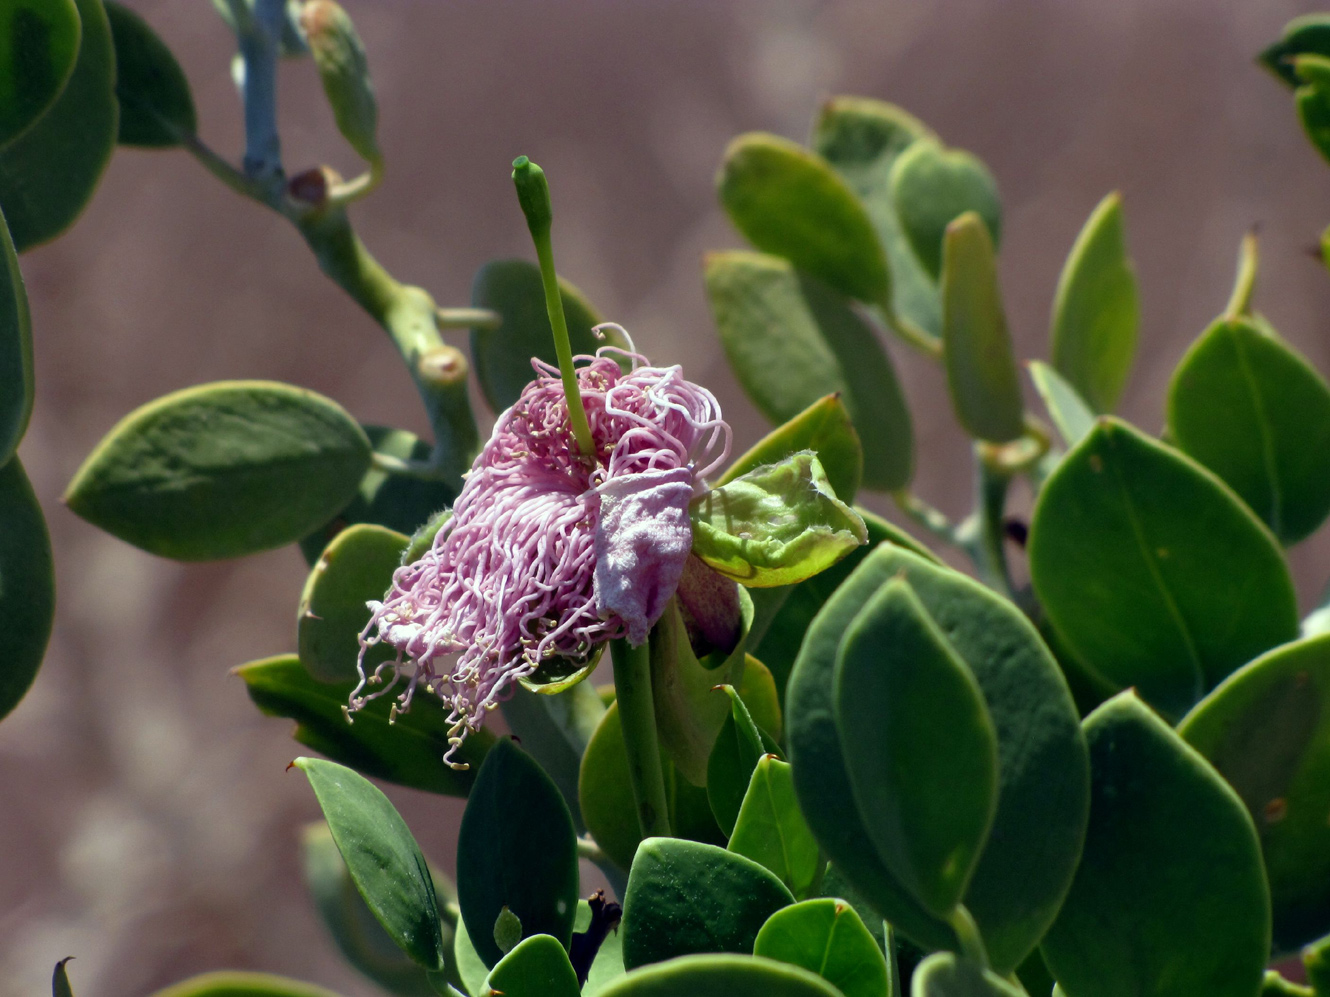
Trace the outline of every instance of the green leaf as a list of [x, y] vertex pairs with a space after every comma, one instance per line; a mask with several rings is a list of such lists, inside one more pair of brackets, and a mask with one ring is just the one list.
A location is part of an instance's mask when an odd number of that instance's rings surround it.
[[838, 392], [823, 397], [771, 432], [731, 463], [717, 483], [723, 485], [761, 466], [774, 464], [798, 452], [807, 450], [815, 453], [836, 496], [846, 503], [852, 502], [862, 478], [863, 454], [860, 439], [853, 426], [850, 415]]
[[[706, 952], [751, 953], [756, 934], [769, 916], [795, 899], [776, 877], [755, 862], [712, 845], [669, 838], [649, 838], [641, 843], [634, 859], [625, 896], [622, 927], [624, 964], [629, 970], [682, 955]], [[617, 993], [619, 985], [613, 985], [603, 993]]]
[[377, 105], [363, 45], [350, 18], [335, 0], [311, 0], [301, 8], [300, 23], [339, 131], [353, 149], [365, 160], [376, 164], [381, 158], [377, 137]]
[[889, 997], [888, 968], [882, 951], [853, 908], [843, 901], [835, 899], [815, 899], [796, 904], [776, 912], [762, 927], [755, 942], [754, 954], [802, 967], [828, 981], [845, 997]]
[[1113, 191], [1096, 206], [1077, 237], [1061, 273], [1054, 302], [1051, 326], [1051, 353], [1053, 366], [1096, 412], [1111, 411], [1122, 394], [1135, 354], [1140, 316], [1135, 271], [1126, 249], [1120, 195]]
[[471, 942], [486, 965], [493, 968], [503, 955], [492, 936], [493, 924], [505, 906], [520, 919], [525, 935], [552, 934], [565, 949], [570, 943], [579, 887], [576, 835], [569, 810], [557, 788], [534, 760], [509, 739], [499, 739], [488, 754], [469, 797], [458, 836], [457, 883], [459, 902]]
[[1066, 647], [1094, 675], [1118, 688], [1136, 686], [1146, 700], [1169, 716], [1178, 717], [1234, 669], [1268, 648], [1297, 636], [1296, 602], [1288, 568], [1273, 537], [1217, 478], [1181, 454], [1151, 440], [1119, 420], [1107, 416], [1062, 462], [1044, 485], [1033, 514], [1029, 544], [1030, 571], [1036, 594]]
[[976, 680], [905, 582], [895, 579], [879, 590], [853, 619], [841, 643], [834, 672], [836, 721], [859, 814], [884, 866], [934, 915], [944, 919], [961, 900], [987, 837], [996, 809], [999, 772], [996, 735]]
[[1028, 368], [1031, 378], [1054, 424], [1068, 446], [1075, 446], [1094, 428], [1095, 420], [1094, 412], [1072, 386], [1052, 367], [1039, 360], [1029, 362]]
[[[359, 638], [371, 618], [366, 601], [383, 599], [408, 543], [408, 537], [376, 525], [358, 524], [340, 532], [326, 548], [306, 580], [297, 615], [298, 657], [310, 674], [326, 683], [356, 680], [359, 651]], [[370, 648], [365, 655], [364, 672], [369, 676], [378, 664], [395, 656], [396, 650], [384, 643]]]
[[67, 957], [56, 963], [53, 973], [52, 985], [53, 997], [73, 997], [73, 992], [67, 976], [66, 965], [74, 957]]
[[1324, 938], [1306, 947], [1302, 954], [1302, 958], [1308, 982], [1319, 997], [1330, 992], [1330, 938]]
[[393, 941], [417, 964], [433, 972], [444, 968], [447, 954], [440, 926], [439, 907], [428, 866], [407, 826], [386, 796], [366, 779], [341, 764], [302, 756], [293, 763], [307, 775], [349, 874], [365, 902]]
[[762, 757], [769, 752], [776, 753], [774, 744], [765, 739], [742, 701], [732, 686], [726, 685], [721, 687], [729, 698], [729, 712], [719, 732], [707, 763], [706, 788], [710, 806], [719, 826], [727, 836], [732, 835], [754, 772]]
[[79, 12], [73, 0], [8, 0], [0, 10], [0, 106], [0, 148], [30, 128], [58, 98], [73, 72], [79, 51], [81, 30]]
[[456, 925], [454, 939], [454, 954], [459, 974], [467, 994], [474, 995], [481, 995], [490, 970], [481, 959], [471, 942], [463, 919], [459, 918]]
[[693, 552], [715, 570], [750, 587], [770, 587], [798, 583], [832, 565], [844, 555], [867, 542], [867, 532], [861, 518], [834, 494], [816, 454], [803, 450], [775, 464], [759, 467], [709, 491], [690, 505], [693, 534]]
[[164, 148], [180, 145], [182, 137], [192, 136], [197, 128], [196, 110], [187, 78], [170, 50], [143, 18], [114, 0], [104, 0], [114, 43], [117, 69], [115, 91], [120, 107], [118, 142], [125, 145]]
[[1330, 810], [1330, 788], [1323, 774], [1330, 768], [1330, 635], [1285, 644], [1237, 670], [1204, 699], [1181, 722], [1177, 732], [1218, 770], [1244, 801], [1260, 837], [1273, 908], [1275, 949], [1289, 953], [1330, 931], [1330, 827], [1325, 816]]
[[681, 957], [631, 972], [600, 992], [600, 997], [842, 997], [837, 990], [817, 976], [797, 967], [763, 958], [742, 955], [700, 954]]
[[991, 972], [968, 960], [949, 953], [936, 953], [923, 961], [915, 970], [911, 986], [912, 997], [1023, 997], [1024, 991]]
[[1043, 954], [1059, 984], [1078, 997], [1192, 997], [1248, 997], [1257, 991], [1269, 953], [1270, 905], [1255, 829], [1239, 797], [1208, 764], [1130, 691], [1099, 707], [1085, 722], [1092, 767], [1092, 811], [1082, 861], [1061, 912], [1043, 942]]
[[371, 448], [365, 433], [338, 404], [318, 394], [276, 382], [229, 380], [174, 392], [135, 410], [118, 423], [84, 462], [63, 499], [75, 513], [119, 538], [152, 553], [181, 560], [205, 560], [237, 557], [297, 541], [348, 503], [370, 463]]
[[331, 991], [316, 985], [271, 974], [228, 971], [201, 974], [156, 992], [152, 997], [339, 997]]
[[1296, 984], [1286, 979], [1279, 973], [1273, 970], [1267, 970], [1264, 974], [1259, 997], [1314, 997], [1315, 992], [1311, 988]]
[[[552, 364], [557, 363], [539, 270], [535, 265], [524, 260], [501, 260], [488, 263], [478, 271], [472, 285], [471, 301], [474, 306], [499, 312], [502, 324], [496, 329], [474, 328], [471, 333], [471, 354], [476, 366], [476, 375], [486, 399], [494, 411], [500, 412], [514, 404], [523, 388], [536, 377], [530, 361], [534, 357]], [[570, 283], [560, 279], [560, 289], [573, 354], [592, 354], [601, 344], [590, 331], [602, 319], [580, 291]]]
[[455, 756], [459, 762], [471, 766], [471, 770], [455, 770], [441, 760], [450, 747], [446, 708], [426, 697], [417, 697], [408, 713], [399, 713], [394, 723], [389, 721], [392, 702], [387, 697], [372, 701], [354, 715], [354, 723], [348, 723], [345, 712], [354, 682], [331, 684], [314, 679], [293, 654], [256, 661], [236, 668], [235, 673], [245, 681], [250, 698], [264, 714], [296, 720], [295, 741], [368, 775], [409, 787], [448, 796], [465, 797], [475, 778], [474, 771], [496, 739], [487, 730], [470, 733]]
[[995, 180], [981, 161], [964, 150], [946, 149], [935, 139], [927, 137], [914, 142], [894, 162], [890, 178], [890, 191], [903, 229], [915, 254], [927, 273], [937, 278], [943, 269], [943, 233], [953, 220], [968, 212], [978, 213], [994, 245], [1001, 240], [1001, 209]]
[[517, 740], [556, 784], [569, 808], [576, 829], [580, 834], [584, 829], [578, 803], [579, 770], [583, 756], [598, 724], [606, 712], [606, 707], [590, 683], [576, 685], [558, 694], [537, 693], [525, 687], [515, 690], [512, 697], [500, 704], [504, 718]]
[[[391, 993], [405, 997], [433, 997], [436, 992], [428, 980], [426, 972], [408, 958], [396, 945], [371, 912], [358, 892], [326, 824], [318, 822], [306, 827], [301, 836], [304, 879], [320, 915], [343, 956], [361, 973]], [[451, 951], [450, 932], [446, 932], [445, 951]]]
[[733, 140], [725, 151], [717, 181], [720, 201], [735, 226], [758, 250], [788, 259], [794, 266], [848, 296], [870, 304], [890, 307], [890, 271], [870, 218], [856, 196], [821, 157], [782, 137], [764, 133], [748, 133]]
[[773, 740], [779, 742], [783, 732], [783, 718], [781, 712], [779, 695], [774, 677], [765, 664], [751, 655], [745, 655], [745, 665], [740, 685], [736, 688], [740, 697], [759, 729], [767, 732]]
[[723, 346], [731, 366], [749, 398], [769, 421], [780, 424], [795, 419], [826, 395], [839, 394], [858, 432], [863, 454], [862, 486], [880, 490], [893, 490], [908, 484], [914, 467], [910, 416], [889, 358], [872, 329], [859, 318], [842, 296], [780, 258], [745, 252], [709, 253], [704, 262], [707, 292]]
[[410, 564], [421, 559], [433, 546], [439, 532], [452, 518], [453, 510], [449, 508], [436, 513], [433, 517], [418, 528], [415, 533], [411, 535], [406, 549], [402, 555], [402, 564]]
[[482, 994], [487, 995], [502, 995], [506, 997], [579, 997], [580, 985], [563, 944], [557, 939], [547, 934], [536, 934], [522, 940], [496, 964], [487, 979]]
[[11, 712], [33, 683], [45, 653], [52, 627], [55, 607], [55, 582], [50, 539], [42, 512], [18, 457], [14, 456], [0, 468], [0, 646], [6, 649], [0, 663], [0, 719]]
[[1258, 60], [1292, 88], [1298, 86], [1300, 80], [1294, 69], [1293, 56], [1308, 53], [1330, 57], [1330, 15], [1323, 13], [1311, 13], [1291, 19], [1284, 28], [1281, 39], [1268, 47], [1259, 55]]
[[888, 261], [891, 278], [891, 312], [933, 337], [941, 334], [941, 311], [935, 278], [924, 270], [902, 227], [890, 189], [891, 170], [898, 157], [918, 139], [933, 134], [922, 122], [892, 104], [860, 97], [840, 96], [826, 101], [814, 125], [811, 146], [826, 159], [862, 201], [872, 221]]
[[0, 217], [0, 255], [3, 259], [3, 275], [0, 279], [0, 466], [4, 465], [14, 453], [28, 426], [33, 404], [34, 384], [31, 319], [25, 287], [11, 237], [2, 217]]
[[109, 26], [101, 0], [75, 0], [82, 27], [74, 69], [56, 99], [34, 123], [0, 150], [0, 204], [19, 253], [55, 237], [72, 224], [89, 200], [115, 147], [118, 124], [118, 107], [114, 92], [115, 59]]
[[1076, 867], [1085, 826], [1088, 786], [1085, 742], [1064, 677], [1029, 621], [1017, 608], [973, 580], [892, 545], [881, 545], [865, 558], [825, 604], [807, 631], [786, 691], [786, 738], [798, 797], [805, 819], [841, 876], [903, 934], [930, 949], [956, 945], [951, 929], [926, 911], [883, 866], [856, 807], [839, 732], [834, 721], [833, 670], [845, 632], [871, 598], [890, 580], [902, 576], [978, 683], [997, 734], [1000, 772], [998, 808], [989, 838], [963, 901], [979, 925], [996, 971], [1011, 972], [1035, 946], [1056, 913]]
[[1299, 87], [1295, 94], [1296, 109], [1301, 123], [1310, 141], [1326, 160], [1330, 161], [1330, 93], [1316, 85], [1305, 85]]
[[759, 759], [744, 797], [727, 848], [758, 862], [779, 877], [796, 897], [807, 896], [823, 864], [817, 844], [799, 809], [788, 764], [772, 756], [764, 755]]
[[[522, 939], [522, 928], [520, 919], [505, 906], [500, 912], [493, 927], [492, 935], [496, 944], [505, 955], [512, 951]], [[534, 936], [538, 937], [551, 937], [549, 936]]]
[[993, 244], [983, 221], [974, 212], [966, 212], [947, 226], [944, 239], [941, 282], [944, 355], [951, 398], [961, 425], [974, 437], [994, 443], [1011, 442], [1025, 434], [1022, 398], [998, 282]]
[[1171, 437], [1183, 451], [1220, 476], [1285, 544], [1298, 541], [1313, 532], [1330, 512], [1330, 463], [1325, 456], [1330, 447], [1330, 387], [1299, 353], [1249, 320], [1228, 317], [1215, 322], [1191, 347], [1174, 373], [1168, 398], [1168, 426]]

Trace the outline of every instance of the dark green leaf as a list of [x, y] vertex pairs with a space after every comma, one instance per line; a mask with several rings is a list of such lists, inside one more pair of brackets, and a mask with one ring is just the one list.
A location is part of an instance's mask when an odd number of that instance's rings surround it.
[[1092, 770], [1092, 805], [1083, 857], [1068, 897], [1043, 943], [1043, 953], [1055, 977], [1068, 992], [1083, 997], [1192, 997], [1250, 997], [1258, 989], [1270, 948], [1270, 904], [1255, 829], [1240, 799], [1209, 765], [1130, 691], [1105, 703], [1085, 720]]
[[801, 967], [827, 980], [845, 997], [889, 997], [888, 968], [882, 951], [853, 908], [843, 901], [835, 899], [817, 899], [803, 902], [776, 912], [762, 927], [755, 942], [754, 954]]
[[[297, 634], [299, 659], [312, 676], [326, 682], [353, 681], [356, 677], [360, 635], [371, 617], [366, 601], [383, 599], [409, 540], [401, 534], [376, 525], [358, 524], [340, 532], [326, 548], [307, 579], [299, 605]], [[378, 664], [395, 656], [396, 650], [382, 643], [367, 650], [363, 670], [368, 676]]]
[[974, 581], [895, 546], [883, 544], [869, 554], [826, 603], [808, 629], [786, 693], [786, 737], [798, 796], [806, 820], [841, 876], [903, 934], [932, 949], [956, 945], [950, 928], [928, 913], [882, 865], [853, 803], [853, 792], [834, 715], [833, 667], [846, 630], [871, 597], [890, 580], [902, 575], [978, 682], [998, 737], [1000, 784], [998, 807], [990, 837], [963, 901], [978, 923], [996, 971], [1009, 973], [1026, 957], [1052, 921], [1076, 867], [1085, 825], [1088, 790], [1085, 746], [1075, 709], [1061, 673], [1031, 624], [1017, 608]]
[[995, 180], [981, 161], [964, 150], [946, 149], [935, 139], [927, 137], [911, 144], [894, 162], [890, 179], [890, 191], [903, 229], [915, 254], [926, 272], [936, 278], [942, 271], [944, 231], [953, 220], [969, 211], [980, 215], [994, 246], [1001, 241], [1001, 210]]
[[485, 730], [469, 734], [455, 757], [472, 770], [455, 770], [441, 760], [450, 747], [447, 710], [424, 695], [416, 698], [410, 711], [390, 723], [391, 697], [374, 700], [354, 715], [354, 723], [348, 723], [345, 711], [354, 682], [331, 684], [315, 680], [293, 654], [252, 662], [234, 670], [246, 683], [249, 696], [264, 714], [292, 718], [297, 724], [293, 735], [298, 742], [370, 776], [414, 788], [450, 796], [465, 797], [474, 781], [476, 768], [495, 739]]
[[763, 133], [748, 133], [733, 140], [725, 151], [718, 179], [720, 201], [734, 224], [757, 249], [788, 259], [794, 266], [844, 294], [870, 304], [890, 307], [890, 275], [881, 245], [865, 209], [854, 194], [821, 157], [782, 137]]
[[824, 863], [815, 840], [798, 806], [789, 765], [772, 756], [765, 755], [759, 759], [744, 797], [728, 845], [729, 850], [758, 862], [778, 876], [796, 897], [807, 896]]
[[569, 810], [555, 785], [534, 760], [509, 739], [499, 739], [488, 754], [470, 794], [458, 837], [457, 886], [460, 906], [470, 940], [486, 965], [492, 968], [503, 956], [492, 936], [494, 922], [505, 905], [520, 919], [524, 935], [551, 934], [566, 948], [570, 942], [575, 915], [579, 882], [576, 836]]
[[433, 972], [444, 968], [447, 954], [440, 926], [439, 908], [429, 869], [406, 824], [386, 796], [363, 777], [348, 768], [326, 760], [301, 757], [293, 763], [307, 775], [350, 875], [366, 904], [395, 943], [417, 964]]
[[1030, 376], [1054, 424], [1068, 446], [1075, 446], [1095, 427], [1095, 414], [1076, 391], [1055, 369], [1038, 360], [1029, 362]]
[[0, 10], [0, 121], [0, 148], [32, 126], [58, 98], [73, 72], [79, 51], [81, 30], [79, 12], [73, 0], [8, 0]]
[[[536, 377], [530, 362], [533, 356], [552, 364], [557, 362], [539, 271], [535, 265], [524, 260], [501, 260], [488, 263], [477, 273], [472, 286], [472, 305], [497, 311], [503, 323], [496, 329], [474, 328], [471, 333], [471, 354], [476, 365], [476, 374], [487, 401], [497, 413], [515, 403], [523, 388]], [[575, 286], [561, 279], [560, 288], [573, 354], [591, 354], [601, 345], [591, 332], [592, 327], [601, 321], [596, 311]]]
[[774, 746], [765, 741], [746, 706], [731, 686], [722, 686], [729, 699], [729, 711], [719, 732], [707, 763], [706, 786], [710, 806], [719, 826], [727, 836], [732, 834], [754, 772], [761, 758]]
[[454, 953], [459, 975], [463, 983], [466, 993], [473, 995], [482, 995], [489, 970], [475, 950], [466, 931], [465, 921], [459, 918], [455, 928], [454, 943]]
[[1035, 591], [1064, 644], [1094, 675], [1119, 687], [1136, 686], [1149, 703], [1176, 718], [1239, 665], [1297, 634], [1296, 602], [1288, 568], [1273, 537], [1217, 478], [1181, 454], [1151, 440], [1115, 418], [1107, 417], [1063, 460], [1043, 488], [1033, 515], [1029, 545], [1030, 569]]
[[838, 650], [834, 676], [836, 724], [860, 816], [884, 866], [930, 912], [944, 920], [964, 894], [996, 812], [998, 775], [997, 737], [977, 682], [904, 580], [893, 580], [880, 589], [852, 620]]
[[73, 991], [68, 979], [66, 964], [74, 957], [67, 957], [56, 963], [53, 973], [52, 985], [53, 997], [73, 997]]
[[1023, 990], [973, 962], [950, 953], [936, 953], [923, 961], [915, 970], [911, 986], [912, 997], [1022, 997]]
[[978, 215], [968, 211], [947, 225], [942, 245], [941, 289], [943, 308], [943, 345], [949, 388], [960, 423], [971, 435], [990, 442], [1003, 443], [1018, 439], [1025, 433], [1022, 398], [998, 282], [993, 244], [986, 226]]
[[1316, 530], [1330, 510], [1330, 385], [1289, 345], [1239, 317], [1218, 320], [1194, 343], [1174, 373], [1169, 393], [1168, 422], [1170, 435], [1180, 448], [1221, 477], [1284, 543], [1293, 543]]
[[370, 463], [370, 443], [362, 430], [336, 402], [309, 391], [274, 382], [231, 381], [177, 391], [135, 410], [118, 423], [85, 461], [64, 495], [72, 511], [116, 536], [152, 553], [181, 560], [207, 560], [241, 556], [296, 541], [342, 508], [353, 495]]
[[760, 466], [774, 464], [800, 451], [808, 450], [815, 452], [837, 497], [846, 504], [852, 502], [862, 478], [863, 455], [859, 437], [853, 426], [850, 415], [839, 394], [831, 394], [822, 398], [768, 434], [745, 453], [732, 462], [717, 483], [723, 485]]
[[1296, 106], [1300, 121], [1310, 141], [1326, 160], [1330, 161], [1330, 92], [1315, 85], [1305, 85], [1299, 87], [1295, 94]]
[[686, 956], [643, 968], [624, 976], [600, 992], [600, 997], [842, 997], [837, 990], [817, 976], [797, 967], [763, 958], [739, 955], [701, 954]]
[[1306, 53], [1316, 54], [1330, 57], [1330, 15], [1322, 13], [1311, 13], [1294, 18], [1285, 26], [1281, 39], [1268, 47], [1260, 54], [1259, 61], [1291, 87], [1296, 87], [1300, 81], [1294, 69], [1293, 57]]
[[482, 994], [486, 997], [501, 995], [505, 997], [578, 997], [580, 990], [578, 979], [563, 945], [558, 939], [546, 934], [536, 934], [523, 939], [494, 966], [487, 979]]
[[1051, 327], [1051, 353], [1053, 366], [1096, 411], [1110, 411], [1120, 397], [1132, 365], [1136, 348], [1139, 308], [1135, 271], [1126, 249], [1119, 193], [1108, 194], [1095, 208], [1076, 239], [1061, 274], [1054, 302]]
[[892, 491], [907, 484], [914, 468], [910, 417], [888, 356], [876, 336], [837, 293], [777, 257], [743, 252], [710, 253], [705, 261], [706, 290], [728, 360], [752, 402], [773, 423], [786, 423], [828, 394], [839, 394], [856, 426], [863, 452], [863, 487]]
[[578, 783], [581, 760], [606, 708], [591, 683], [580, 683], [558, 694], [537, 693], [526, 687], [517, 689], [511, 697], [500, 705], [509, 728], [522, 746], [540, 765], [560, 790], [573, 818], [575, 828], [581, 833], [585, 829], [578, 802]]
[[[715, 846], [669, 838], [648, 838], [639, 846], [631, 870], [625, 899], [622, 928], [624, 964], [629, 970], [682, 955], [706, 952], [750, 953], [761, 924], [777, 910], [794, 902], [793, 896], [776, 877], [755, 862]], [[606, 993], [619, 992], [617, 984], [607, 989]]]
[[18, 458], [14, 456], [0, 468], [0, 646], [6, 649], [0, 663], [0, 719], [12, 711], [33, 683], [43, 658], [51, 632], [55, 606], [55, 585], [51, 546], [46, 524], [35, 495]]
[[193, 136], [197, 127], [196, 112], [187, 78], [170, 50], [143, 18], [114, 0], [104, 0], [114, 42], [117, 70], [115, 90], [120, 106], [118, 141], [126, 145], [163, 148], [180, 145], [182, 137]]
[[4, 465], [14, 453], [28, 425], [34, 399], [34, 379], [30, 312], [24, 283], [13, 244], [3, 220], [0, 216], [0, 256], [4, 260], [0, 272], [0, 466]]
[[152, 997], [339, 997], [331, 991], [313, 984], [269, 974], [228, 971], [201, 974], [156, 992]]
[[115, 60], [109, 26], [101, 0], [75, 0], [82, 26], [75, 67], [57, 98], [32, 125], [0, 150], [0, 204], [19, 253], [55, 237], [72, 224], [89, 200], [115, 147], [118, 124], [118, 107], [114, 92]]
[[1330, 765], [1330, 636], [1321, 636], [1281, 646], [1236, 671], [1193, 709], [1178, 727], [1179, 734], [1221, 773], [1245, 803], [1260, 836], [1273, 907], [1275, 948], [1288, 953], [1330, 931], [1330, 805], [1330, 787], [1324, 775]]

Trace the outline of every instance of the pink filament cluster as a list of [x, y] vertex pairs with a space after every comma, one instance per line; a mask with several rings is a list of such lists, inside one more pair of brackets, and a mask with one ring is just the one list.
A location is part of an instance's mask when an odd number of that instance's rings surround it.
[[[577, 452], [558, 370], [535, 359], [536, 378], [497, 422], [492, 435], [474, 463], [448, 521], [422, 559], [398, 569], [382, 602], [371, 602], [372, 618], [361, 638], [360, 682], [350, 697], [350, 713], [406, 681], [392, 712], [405, 711], [420, 684], [450, 705], [449, 763], [468, 731], [480, 729], [485, 713], [511, 694], [514, 681], [531, 675], [551, 656], [587, 661], [598, 644], [629, 633], [629, 623], [597, 601], [597, 539], [601, 524], [601, 486], [637, 476], [685, 480], [684, 500], [705, 490], [704, 479], [728, 457], [731, 433], [709, 391], [683, 378], [680, 367], [651, 367], [638, 355], [603, 346], [595, 357], [577, 356], [577, 377], [596, 450], [592, 459]], [[364, 651], [383, 641], [398, 653], [366, 676]], [[671, 594], [679, 573], [662, 578], [620, 579], [628, 587], [665, 584]], [[609, 351], [624, 353], [634, 367], [626, 374]], [[635, 571], [661, 573], [648, 556]]]

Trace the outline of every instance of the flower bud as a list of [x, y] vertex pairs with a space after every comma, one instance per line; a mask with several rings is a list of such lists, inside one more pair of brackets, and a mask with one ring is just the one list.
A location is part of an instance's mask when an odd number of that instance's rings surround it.
[[360, 156], [373, 164], [382, 158], [376, 140], [377, 106], [369, 75], [365, 50], [350, 18], [335, 0], [307, 0], [301, 11], [301, 22], [339, 131]]
[[543, 170], [525, 156], [519, 156], [513, 163], [513, 176], [520, 206], [526, 218], [532, 237], [538, 240], [548, 237], [552, 223], [552, 211], [549, 187]]

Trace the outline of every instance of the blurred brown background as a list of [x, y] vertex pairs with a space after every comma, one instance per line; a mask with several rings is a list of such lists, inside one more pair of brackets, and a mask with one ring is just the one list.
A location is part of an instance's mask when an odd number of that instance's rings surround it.
[[[1330, 172], [1301, 137], [1289, 95], [1251, 61], [1307, 3], [1290, 0], [563, 0], [345, 0], [370, 50], [389, 170], [383, 189], [353, 213], [367, 243], [397, 277], [425, 285], [442, 304], [466, 304], [471, 276], [487, 258], [531, 254], [507, 174], [512, 157], [528, 152], [553, 178], [560, 268], [659, 362], [678, 362], [715, 389], [746, 445], [760, 425], [723, 365], [701, 289], [701, 252], [739, 244], [712, 197], [712, 174], [728, 138], [758, 128], [802, 139], [820, 99], [840, 91], [891, 99], [925, 119], [950, 143], [977, 152], [996, 173], [1007, 205], [1002, 267], [1009, 316], [1021, 356], [1041, 356], [1059, 266], [1088, 211], [1108, 189], [1121, 189], [1143, 293], [1142, 348], [1124, 414], [1157, 430], [1170, 366], [1226, 300], [1241, 232], [1260, 223], [1264, 266], [1256, 303], [1323, 371], [1330, 371], [1330, 278], [1305, 252], [1330, 217]], [[56, 548], [60, 610], [47, 663], [28, 698], [0, 728], [0, 996], [47, 993], [51, 963], [66, 954], [81, 997], [142, 994], [191, 973], [224, 966], [287, 972], [356, 995], [373, 993], [332, 951], [299, 884], [295, 829], [318, 812], [303, 779], [282, 769], [297, 752], [287, 722], [259, 717], [229, 667], [291, 648], [304, 564], [293, 548], [234, 563], [180, 566], [135, 551], [73, 518], [57, 500], [80, 460], [122, 414], [165, 391], [214, 379], [252, 377], [294, 381], [336, 397], [362, 420], [424, 429], [413, 390], [384, 335], [321, 275], [289, 225], [222, 188], [182, 152], [118, 152], [91, 207], [66, 237], [23, 258], [37, 336], [38, 408], [22, 454], [48, 512]], [[204, 0], [129, 0], [173, 46], [192, 81], [206, 140], [238, 157], [240, 115], [228, 73], [230, 35]], [[892, 345], [917, 414], [920, 493], [954, 514], [968, 505], [968, 459], [937, 372]], [[349, 175], [359, 166], [339, 140], [308, 62], [283, 66], [281, 119], [289, 171], [328, 161]], [[391, 790], [428, 853], [450, 869], [460, 803]], [[1324, 533], [1292, 553], [1305, 603], [1330, 575], [1330, 540]]]

